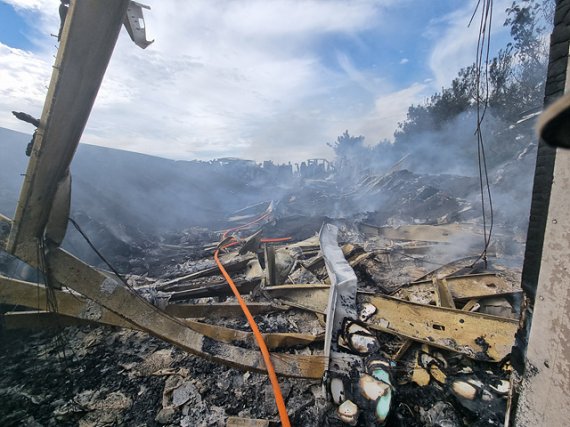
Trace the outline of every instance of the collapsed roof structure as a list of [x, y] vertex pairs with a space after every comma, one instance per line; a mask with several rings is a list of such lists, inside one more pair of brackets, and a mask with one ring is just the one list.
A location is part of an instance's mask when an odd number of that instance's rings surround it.
[[[229, 218], [223, 232], [205, 232], [194, 246], [204, 256], [174, 267], [157, 279], [133, 275], [127, 278], [92, 267], [60, 248], [67, 229], [71, 192], [70, 164], [94, 102], [122, 24], [139, 47], [147, 47], [141, 5], [127, 0], [86, 0], [71, 2], [61, 34], [61, 43], [42, 116], [31, 147], [31, 157], [14, 219], [1, 216], [0, 242], [6, 251], [40, 272], [37, 282], [0, 275], [0, 304], [43, 311], [3, 313], [3, 324], [7, 330], [35, 324], [91, 322], [128, 329], [119, 339], [137, 341], [152, 348], [148, 360], [122, 366], [129, 375], [167, 378], [156, 422], [195, 425], [199, 422], [233, 425], [271, 425], [280, 405], [248, 409], [232, 407], [232, 415], [207, 409], [209, 392], [228, 405], [228, 386], [237, 387], [249, 378], [232, 372], [221, 382], [208, 377], [208, 364], [201, 384], [199, 370], [182, 366], [182, 351], [214, 363], [263, 374], [272, 369], [283, 379], [274, 394], [283, 394], [292, 407], [279, 417], [284, 426], [292, 419], [295, 425], [477, 425], [500, 424], [530, 425], [544, 419], [554, 426], [567, 415], [567, 393], [543, 393], [538, 390], [568, 390], [567, 365], [567, 306], [570, 300], [559, 286], [567, 278], [569, 210], [565, 188], [570, 156], [540, 143], [523, 279], [508, 263], [511, 252], [503, 250], [506, 245], [487, 248], [499, 254], [496, 260], [473, 255], [470, 242], [482, 239], [478, 227], [468, 220], [469, 204], [436, 191], [421, 190], [422, 200], [432, 202], [430, 225], [378, 226], [361, 221], [321, 225], [319, 236], [297, 230], [287, 211], [299, 213], [302, 196], [277, 206], [273, 201], [246, 208]], [[558, 1], [554, 36], [564, 53], [552, 56], [547, 85], [547, 102], [562, 95], [567, 79], [569, 1]], [[82, 393], [77, 403], [108, 424], [126, 422], [115, 415], [135, 404], [122, 393]], [[376, 191], [411, 179], [395, 169], [389, 175], [365, 179], [348, 199], [368, 197]], [[228, 271], [260, 328], [263, 344], [243, 325], [242, 310], [218, 271]], [[458, 261], [431, 268], [425, 254], [452, 249]], [[140, 330], [176, 347], [180, 353], [148, 344]], [[80, 412], [61, 404], [55, 418], [68, 423]], [[271, 351], [270, 362], [261, 356], [256, 345], [264, 345]], [[264, 381], [256, 379], [253, 387], [271, 397]], [[87, 336], [79, 335], [76, 351], [84, 347]], [[506, 232], [502, 241], [512, 241], [516, 237]], [[220, 254], [219, 264], [210, 257], [213, 251]], [[410, 212], [415, 199], [407, 197]]]

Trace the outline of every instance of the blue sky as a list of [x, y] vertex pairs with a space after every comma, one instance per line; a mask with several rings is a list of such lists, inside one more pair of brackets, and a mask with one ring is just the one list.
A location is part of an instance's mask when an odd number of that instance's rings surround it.
[[[459, 69], [474, 62], [477, 26], [466, 28], [476, 1], [452, 0], [234, 0], [148, 0], [152, 10], [145, 12], [147, 29], [156, 42], [145, 50], [138, 49], [122, 31], [104, 81], [83, 138], [84, 142], [178, 159], [205, 159], [234, 156], [258, 160], [297, 161], [312, 157], [329, 157], [333, 154], [326, 145], [347, 129], [353, 134], [364, 135], [369, 145], [391, 137], [399, 121], [404, 120], [408, 105], [420, 103], [436, 91], [449, 84]], [[58, 32], [58, 0], [0, 0], [0, 126], [31, 133], [33, 129], [11, 117], [10, 110], [24, 111], [40, 117], [58, 42], [50, 35]], [[495, 1], [492, 43], [497, 50], [508, 42], [508, 31], [502, 27], [508, 2]]]

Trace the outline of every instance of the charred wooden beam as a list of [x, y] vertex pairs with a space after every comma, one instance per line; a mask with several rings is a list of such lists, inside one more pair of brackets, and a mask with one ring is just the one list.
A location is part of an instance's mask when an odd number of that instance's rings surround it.
[[[171, 304], [165, 307], [165, 312], [173, 316], [180, 318], [204, 318], [202, 317], [213, 318], [230, 317], [243, 316], [243, 311], [238, 303], [212, 303], [210, 304]], [[272, 312], [286, 310], [271, 303], [259, 302], [247, 302], [248, 308], [253, 315], [264, 314]]]
[[9, 330], [18, 330], [22, 329], [33, 330], [42, 330], [48, 328], [57, 328], [71, 326], [85, 325], [91, 323], [89, 321], [81, 319], [75, 317], [67, 316], [51, 312], [39, 311], [23, 311], [19, 312], [10, 312], [0, 315], [0, 329]]
[[[90, 321], [145, 331], [200, 357], [240, 369], [264, 372], [266, 368], [258, 351], [227, 344], [237, 340], [253, 342], [251, 333], [210, 325], [188, 322], [172, 317], [156, 308], [114, 279], [84, 264], [59, 248], [54, 248], [59, 255], [49, 259], [55, 279], [84, 295], [89, 299], [59, 290], [50, 290], [52, 298], [55, 298], [59, 313]], [[47, 311], [48, 289], [44, 286], [0, 276], [0, 303], [9, 304], [16, 304]], [[272, 359], [278, 374], [286, 376], [309, 378], [321, 378], [324, 372], [324, 358], [320, 356], [309, 356], [272, 353]], [[286, 345], [305, 345], [319, 340], [321, 337], [311, 337], [304, 334], [272, 334], [266, 338], [275, 347]]]
[[[183, 276], [178, 277], [162, 282], [156, 284], [156, 289], [163, 291], [172, 291], [176, 289], [178, 284], [213, 275], [220, 274], [219, 268], [215, 265]], [[232, 256], [232, 258], [226, 259], [222, 259], [224, 266], [229, 273], [243, 270], [251, 260], [255, 258], [254, 256], [236, 257]]]
[[83, 0], [71, 2], [63, 30], [62, 37], [39, 127], [35, 135], [31, 157], [25, 177], [11, 231], [7, 244], [7, 250], [26, 262], [37, 257], [37, 241], [42, 237], [49, 218], [58, 185], [67, 172], [89, 116], [117, 39], [129, 1], [125, 0]]
[[[186, 286], [184, 290], [178, 291], [173, 289], [170, 300], [175, 301], [186, 300], [196, 298], [228, 296], [234, 295], [233, 294], [232, 290], [226, 282], [221, 283], [202, 285], [196, 285]], [[245, 280], [236, 280], [234, 281], [241, 294], [242, 293], [248, 293], [255, 289], [255, 287], [259, 285], [260, 280], [255, 280], [251, 281]]]

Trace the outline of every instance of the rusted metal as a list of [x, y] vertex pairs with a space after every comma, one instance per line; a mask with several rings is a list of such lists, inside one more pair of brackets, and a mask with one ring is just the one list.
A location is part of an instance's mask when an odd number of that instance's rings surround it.
[[493, 295], [508, 294], [514, 292], [519, 292], [520, 288], [514, 286], [502, 277], [493, 273], [478, 274], [450, 277], [446, 277], [442, 275], [436, 275], [428, 280], [415, 281], [403, 287], [400, 292], [404, 293], [407, 292], [414, 293], [426, 290], [431, 291], [435, 291], [434, 282], [433, 280], [439, 277], [444, 277], [448, 288], [454, 300], [460, 301], [489, 296]]
[[[357, 299], [360, 304], [368, 302], [374, 305], [378, 310], [365, 322], [374, 329], [467, 355], [475, 360], [500, 361], [510, 353], [518, 325], [518, 321], [482, 314], [410, 302], [391, 297], [358, 293]], [[324, 313], [328, 299], [328, 289], [313, 287], [304, 284], [303, 288], [287, 293], [280, 286], [275, 290], [267, 289], [270, 295], [276, 292], [279, 302], [318, 313]]]
[[361, 301], [370, 302], [378, 308], [378, 312], [374, 314], [368, 322], [371, 327], [380, 331], [399, 335], [434, 346], [465, 354], [477, 360], [500, 361], [510, 353], [518, 326], [518, 322], [511, 319], [504, 319], [498, 317], [435, 306], [419, 304], [388, 297], [361, 295]]

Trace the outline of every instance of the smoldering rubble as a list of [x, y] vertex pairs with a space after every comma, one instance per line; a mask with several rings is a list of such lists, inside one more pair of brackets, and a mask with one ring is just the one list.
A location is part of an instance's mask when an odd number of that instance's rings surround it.
[[[279, 198], [242, 206], [209, 226], [194, 226], [179, 232], [166, 232], [157, 237], [140, 231], [113, 233], [107, 226], [101, 230], [122, 244], [111, 245], [111, 261], [119, 265], [130, 287], [145, 298], [205, 336], [213, 353], [220, 342], [257, 351], [249, 326], [211, 255], [225, 235], [232, 243], [222, 251], [221, 260], [249, 305], [272, 353], [306, 357], [327, 365], [322, 378], [304, 379], [289, 375], [279, 379], [292, 425], [367, 425], [446, 426], [503, 425], [510, 404], [512, 368], [509, 359], [521, 309], [520, 270], [524, 244], [524, 221], [502, 220], [497, 214], [492, 245], [483, 253], [482, 217], [476, 203], [476, 181], [468, 177], [417, 174], [402, 168], [340, 184], [332, 172], [320, 167], [297, 177], [303, 185], [283, 188]], [[77, 319], [76, 310], [89, 302], [74, 294], [74, 303], [67, 305], [62, 297], [57, 316], [12, 307], [6, 310], [0, 356], [4, 370], [0, 378], [1, 416], [5, 425], [278, 425], [277, 407], [266, 375], [231, 368], [192, 356], [162, 341], [109, 320], [107, 328]], [[354, 275], [354, 288], [337, 308], [338, 326], [329, 334], [326, 327], [333, 312], [328, 300], [335, 287], [340, 262]], [[36, 282], [35, 272], [23, 269], [16, 260], [4, 255], [2, 270], [17, 278]], [[322, 239], [332, 229], [334, 234], [325, 239], [340, 251], [340, 258], [332, 263]], [[92, 221], [85, 212], [76, 217], [80, 223]], [[53, 322], [52, 330], [34, 330]], [[43, 310], [38, 297], [37, 310]]]

